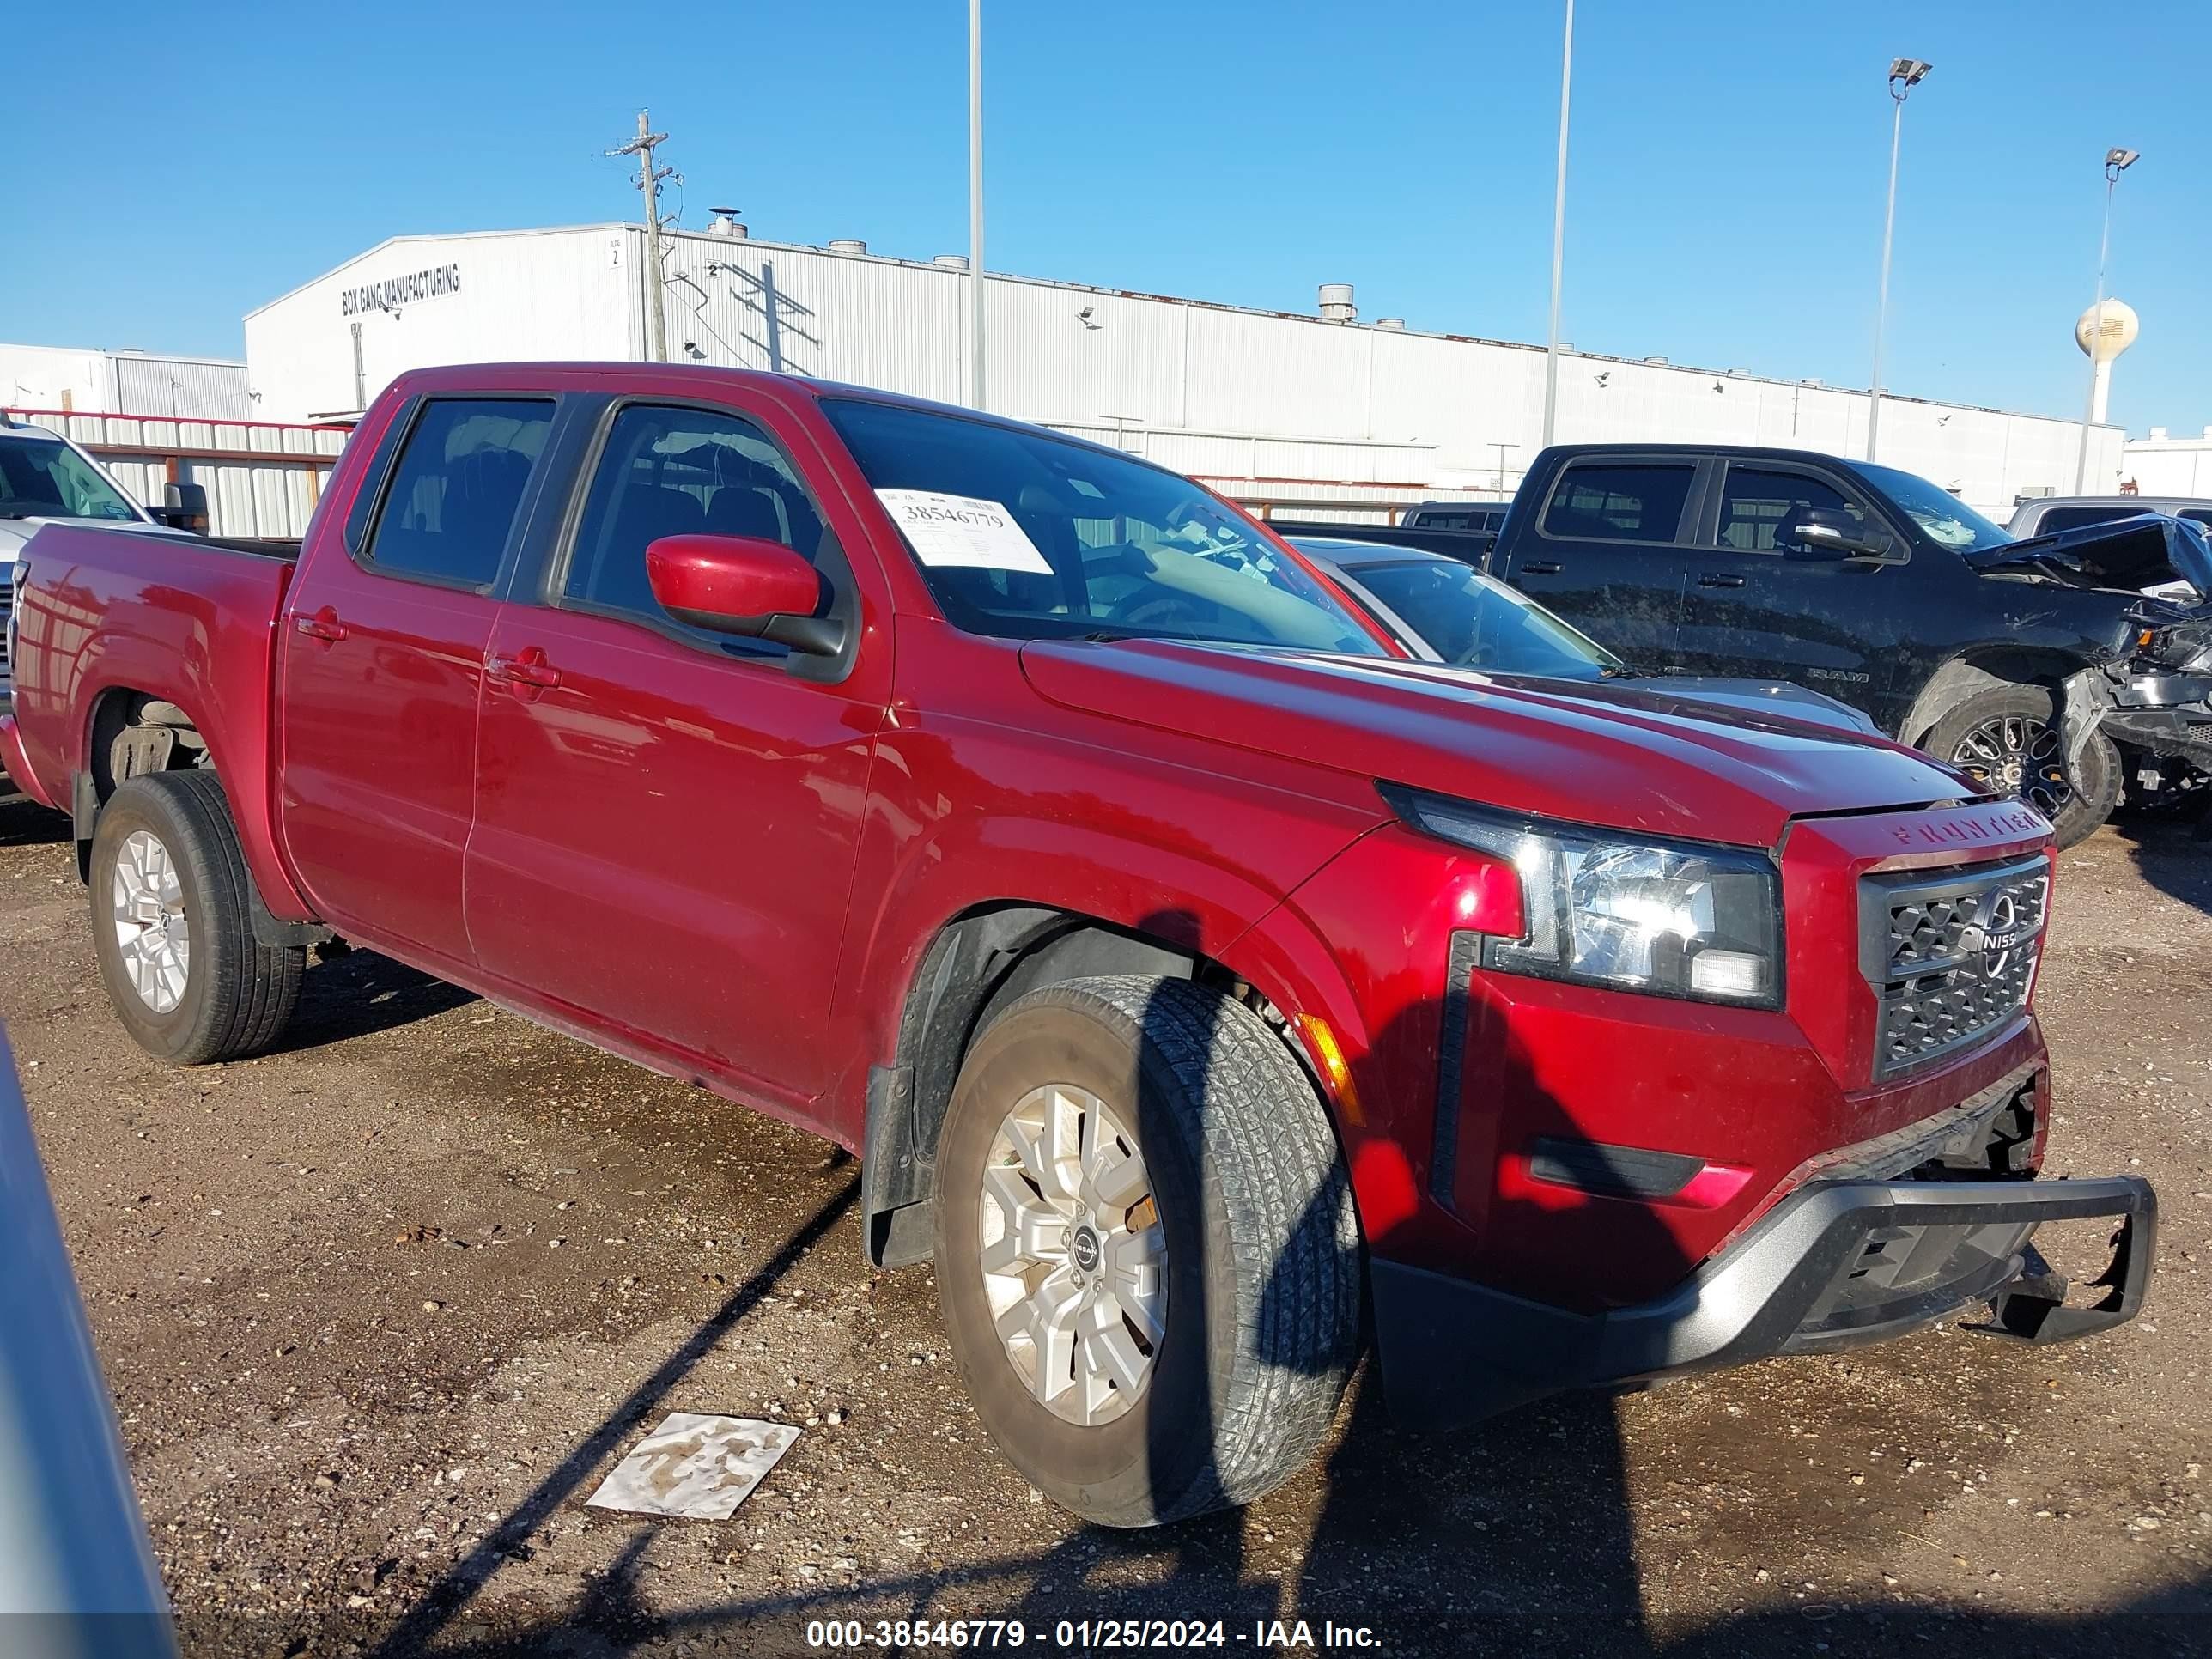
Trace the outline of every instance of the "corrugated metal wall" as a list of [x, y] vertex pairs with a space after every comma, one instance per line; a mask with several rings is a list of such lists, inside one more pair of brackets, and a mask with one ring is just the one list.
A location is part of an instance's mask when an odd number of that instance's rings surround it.
[[295, 538], [303, 533], [337, 456], [349, 434], [341, 428], [254, 422], [174, 421], [143, 417], [27, 412], [21, 417], [69, 437], [96, 457], [120, 487], [143, 504], [158, 505], [171, 478], [202, 484], [209, 495], [210, 530], [219, 535]]
[[[988, 400], [994, 410], [1121, 441], [1248, 500], [1387, 502], [1510, 489], [1540, 446], [1544, 353], [1530, 346], [1352, 325], [996, 275], [987, 284]], [[294, 416], [353, 406], [343, 290], [368, 276], [458, 261], [465, 276], [457, 291], [364, 319], [369, 395], [404, 366], [495, 358], [641, 355], [644, 340], [641, 230], [601, 225], [566, 230], [397, 240], [247, 318], [248, 356], [267, 410]], [[849, 381], [959, 402], [963, 391], [966, 273], [931, 264], [686, 233], [666, 238], [666, 319], [669, 357]], [[1561, 364], [1559, 432], [1562, 441], [1684, 441], [1792, 446], [1849, 455], [1863, 453], [1869, 399], [1847, 390], [1652, 362], [1571, 355]], [[1921, 473], [1984, 508], [2007, 509], [2016, 495], [2071, 484], [2078, 423], [1959, 406], [1886, 400], [1881, 459]], [[2101, 489], [2118, 483], [2122, 434], [2106, 427], [2092, 434], [2092, 478]]]

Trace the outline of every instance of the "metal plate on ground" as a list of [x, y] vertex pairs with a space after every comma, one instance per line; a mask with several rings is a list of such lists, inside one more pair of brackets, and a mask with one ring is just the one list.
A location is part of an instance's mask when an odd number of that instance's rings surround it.
[[586, 1502], [586, 1505], [638, 1513], [707, 1520], [726, 1520], [801, 1435], [799, 1427], [769, 1421], [726, 1416], [674, 1413], [616, 1466]]

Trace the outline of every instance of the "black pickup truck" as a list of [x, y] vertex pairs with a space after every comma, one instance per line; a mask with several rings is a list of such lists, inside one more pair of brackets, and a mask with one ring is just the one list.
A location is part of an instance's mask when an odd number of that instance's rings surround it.
[[[2152, 514], [2020, 541], [1935, 484], [1896, 469], [1806, 452], [1708, 446], [1606, 445], [1552, 447], [1535, 459], [1485, 565], [1626, 659], [1670, 672], [1791, 681], [1826, 692], [1867, 713], [1884, 732], [1951, 761], [1995, 791], [2035, 804], [2069, 845], [2104, 822], [2128, 783], [2146, 794], [2212, 795], [2212, 552], [2200, 526]], [[2179, 583], [2180, 598], [2149, 598], [2141, 589]]]

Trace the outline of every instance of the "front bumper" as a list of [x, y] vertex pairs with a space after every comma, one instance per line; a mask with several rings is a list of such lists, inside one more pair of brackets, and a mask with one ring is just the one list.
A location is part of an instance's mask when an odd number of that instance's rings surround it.
[[2212, 675], [2152, 668], [2106, 668], [2106, 707], [2097, 726], [2112, 740], [2163, 757], [2184, 761], [2212, 774]]
[[[2141, 1307], [2153, 1263], [2156, 1204], [2152, 1187], [2136, 1176], [2075, 1181], [1840, 1180], [1815, 1182], [1794, 1192], [1674, 1291], [1650, 1303], [1585, 1316], [1402, 1264], [1376, 1260], [1370, 1269], [1377, 1344], [1392, 1415], [1420, 1427], [1449, 1428], [1564, 1389], [1637, 1382], [1732, 1365], [1772, 1355], [1827, 1352], [1897, 1335], [1984, 1301], [1992, 1304], [1990, 1321], [1963, 1328], [2045, 1342], [2086, 1335], [2132, 1318]], [[2028, 1242], [2039, 1224], [2089, 1218], [2118, 1221], [2112, 1263], [2094, 1284], [2106, 1293], [2091, 1308], [2063, 1306], [2065, 1286], [2037, 1257]]]

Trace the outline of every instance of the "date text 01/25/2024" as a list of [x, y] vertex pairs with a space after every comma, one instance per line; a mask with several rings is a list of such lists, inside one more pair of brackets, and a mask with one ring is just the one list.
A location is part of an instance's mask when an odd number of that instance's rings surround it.
[[1031, 1629], [1021, 1620], [967, 1619], [963, 1620], [809, 1620], [805, 1637], [809, 1648], [903, 1650], [932, 1648], [1021, 1649], [1030, 1644], [1079, 1651], [1242, 1647], [1258, 1653], [1310, 1650], [1380, 1650], [1385, 1644], [1371, 1626], [1303, 1620], [1255, 1620], [1249, 1630], [1232, 1629], [1221, 1620], [1104, 1619], [1060, 1620], [1049, 1629]]

